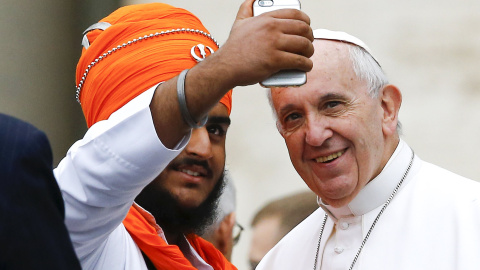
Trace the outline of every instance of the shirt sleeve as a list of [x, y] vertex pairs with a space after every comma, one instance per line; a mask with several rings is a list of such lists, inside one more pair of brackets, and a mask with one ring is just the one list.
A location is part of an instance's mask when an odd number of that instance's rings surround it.
[[78, 256], [80, 259], [102, 245], [112, 231], [122, 222], [134, 200], [141, 190], [160, 174], [163, 169], [180, 153], [188, 142], [191, 134], [184, 137], [179, 143], [175, 149], [168, 149], [160, 141], [155, 130], [149, 106], [155, 90], [156, 86], [143, 93], [115, 112], [106, 120], [97, 122], [88, 130], [83, 139], [76, 142], [68, 151], [66, 156], [54, 171], [65, 201], [66, 216], [65, 221]]

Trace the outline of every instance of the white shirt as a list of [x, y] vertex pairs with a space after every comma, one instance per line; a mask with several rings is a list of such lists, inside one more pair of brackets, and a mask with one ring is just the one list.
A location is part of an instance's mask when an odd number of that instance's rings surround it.
[[[451, 270], [456, 269], [467, 270], [480, 269], [480, 183], [462, 177], [423, 161], [416, 155], [411, 169], [391, 203], [380, 217], [364, 247], [353, 269], [371, 270], [382, 269], [414, 270], [437, 269]], [[256, 270], [273, 269], [277, 270], [290, 269], [313, 269], [322, 222], [327, 211], [328, 217], [323, 233], [318, 254], [318, 263], [315, 269], [349, 269], [352, 262], [364, 238], [381, 209], [402, 177], [410, 161], [412, 152], [405, 142], [400, 141], [399, 145], [382, 172], [374, 179], [346, 207], [336, 208], [320, 204], [322, 208], [316, 211], [281, 240], [265, 257]]]
[[[89, 128], [83, 139], [76, 142], [69, 150], [66, 156], [54, 171], [65, 201], [66, 216], [65, 221], [76, 252], [84, 269], [147, 269], [140, 250], [126, 230], [122, 223], [136, 196], [181, 152], [188, 142], [191, 134], [185, 136], [173, 150], [166, 148], [158, 138], [153, 123], [149, 106], [156, 87], [156, 85], [131, 101], [111, 115], [108, 120], [100, 121]], [[211, 269], [191, 247], [194, 258], [200, 259], [198, 269]]]

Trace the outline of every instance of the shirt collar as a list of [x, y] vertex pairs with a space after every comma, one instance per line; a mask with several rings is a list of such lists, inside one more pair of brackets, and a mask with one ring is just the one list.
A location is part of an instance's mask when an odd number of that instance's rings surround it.
[[[408, 167], [412, 155], [412, 151], [404, 141], [400, 140], [399, 144], [380, 174], [368, 183], [349, 204], [339, 208], [335, 208], [329, 205], [324, 204], [320, 199], [318, 200], [319, 206], [325, 210], [334, 221], [338, 220], [340, 218], [352, 216], [360, 216], [373, 210], [386, 202]], [[403, 186], [405, 183], [409, 178], [404, 180]]]

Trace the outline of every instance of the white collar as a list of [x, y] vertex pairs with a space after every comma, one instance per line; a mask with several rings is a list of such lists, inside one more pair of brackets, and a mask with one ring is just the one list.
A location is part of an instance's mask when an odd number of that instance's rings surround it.
[[[349, 204], [339, 208], [335, 208], [329, 205], [325, 205], [320, 199], [319, 204], [328, 214], [335, 222], [339, 218], [351, 216], [360, 216], [371, 211], [385, 203], [398, 183], [409, 164], [412, 153], [412, 151], [406, 143], [401, 139], [396, 149], [379, 175], [369, 182]], [[402, 186], [405, 186], [407, 181], [412, 178], [406, 177]]]

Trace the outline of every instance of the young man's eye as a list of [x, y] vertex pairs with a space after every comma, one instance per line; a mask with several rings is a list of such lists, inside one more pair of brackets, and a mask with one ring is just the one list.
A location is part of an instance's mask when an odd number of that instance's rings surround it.
[[207, 131], [211, 134], [218, 136], [223, 136], [225, 133], [225, 129], [220, 125], [210, 125], [208, 126], [207, 127]]

